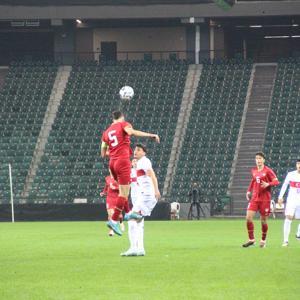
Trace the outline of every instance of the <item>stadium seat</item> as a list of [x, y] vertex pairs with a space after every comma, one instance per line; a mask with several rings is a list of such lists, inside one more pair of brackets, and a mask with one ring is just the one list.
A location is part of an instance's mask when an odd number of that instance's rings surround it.
[[[295, 160], [299, 157], [300, 141], [300, 118], [299, 114], [300, 104], [300, 99], [298, 95], [300, 86], [300, 62], [295, 58], [290, 58], [288, 59], [282, 59], [278, 64], [277, 73], [268, 121], [264, 146], [264, 151], [268, 159], [269, 164], [277, 173], [279, 180], [282, 181], [288, 171], [295, 168]], [[273, 195], [277, 197], [278, 188], [273, 189]]]
[[[133, 144], [139, 141], [145, 143], [149, 150], [149, 156], [152, 160], [161, 188], [164, 181], [183, 92], [187, 71], [187, 64], [180, 61], [162, 61], [158, 63], [154, 61], [128, 61], [111, 63], [107, 62], [102, 64], [79, 63], [74, 66], [46, 146], [45, 153], [36, 176], [30, 198], [34, 201], [42, 201], [46, 196], [57, 203], [71, 203], [76, 198], [85, 198], [90, 202], [100, 202], [104, 201], [99, 196], [100, 190], [97, 186], [100, 179], [100, 188], [104, 186], [104, 178], [108, 173], [108, 163], [99, 158], [101, 134], [111, 121], [111, 112], [116, 109], [124, 111], [127, 120], [131, 122], [136, 128], [146, 131], [157, 132], [161, 137], [161, 144], [156, 144], [148, 140], [140, 140], [133, 138]], [[129, 102], [120, 102], [118, 91], [123, 85], [131, 85], [135, 91], [135, 97]], [[47, 176], [48, 180], [42, 180], [43, 176]]]
[[[23, 62], [21, 61], [12, 63], [7, 74], [3, 88], [0, 92], [1, 109], [0, 110], [0, 160], [1, 176], [8, 179], [8, 163], [12, 163], [12, 169], [15, 199], [17, 204], [21, 199], [26, 176], [32, 159], [34, 150], [44, 117], [55, 78], [57, 70], [57, 66], [47, 62]], [[9, 201], [9, 185], [7, 179], [0, 186], [0, 203], [5, 203]]]
[[197, 182], [200, 188], [203, 197], [209, 201], [212, 199], [218, 199], [221, 195], [226, 195], [229, 182], [231, 169], [245, 101], [252, 64], [249, 62], [235, 61], [236, 60], [228, 61], [224, 60], [213, 63], [208, 63], [204, 64], [196, 95], [186, 133], [171, 192], [170, 201], [181, 201], [184, 199], [188, 200], [187, 195], [193, 182]]

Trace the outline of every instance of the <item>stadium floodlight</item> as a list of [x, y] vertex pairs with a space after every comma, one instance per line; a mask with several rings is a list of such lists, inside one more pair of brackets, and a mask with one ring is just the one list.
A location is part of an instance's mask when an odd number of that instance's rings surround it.
[[281, 35], [283, 36], [277, 35], [275, 36], [264, 36], [265, 39], [281, 39], [288, 38], [291, 36], [285, 35]]
[[12, 223], [16, 222], [15, 221], [14, 210], [14, 202], [13, 193], [12, 176], [12, 171], [11, 164], [7, 165], [9, 166], [9, 174], [10, 186], [10, 190], [11, 206], [11, 215]]
[[82, 21], [80, 19], [76, 19], [76, 21], [78, 24], [82, 24]]
[[248, 27], [253, 28], [261, 28], [264, 26], [260, 25], [251, 25]]

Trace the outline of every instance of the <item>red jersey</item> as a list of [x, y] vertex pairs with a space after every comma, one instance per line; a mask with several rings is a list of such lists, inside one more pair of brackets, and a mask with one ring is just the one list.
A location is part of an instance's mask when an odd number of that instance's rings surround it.
[[114, 179], [113, 177], [109, 176], [108, 175], [105, 179], [105, 186], [103, 192], [103, 193], [107, 195], [107, 201], [117, 198], [119, 194], [119, 188], [118, 184]]
[[[251, 201], [260, 201], [264, 202], [271, 201], [271, 186], [274, 186], [279, 184], [279, 182], [276, 175], [273, 170], [266, 166], [264, 166], [264, 168], [260, 171], [258, 171], [257, 167], [252, 168], [251, 171], [252, 179], [248, 188], [247, 192], [252, 192], [252, 194]], [[261, 185], [262, 180], [270, 184], [268, 187], [264, 188]]]
[[129, 159], [132, 154], [132, 151], [130, 147], [130, 137], [123, 128], [127, 127], [131, 127], [131, 124], [125, 121], [121, 121], [123, 122], [117, 122], [110, 125], [103, 134], [102, 137], [102, 141], [106, 143], [109, 147], [109, 153], [110, 159]]

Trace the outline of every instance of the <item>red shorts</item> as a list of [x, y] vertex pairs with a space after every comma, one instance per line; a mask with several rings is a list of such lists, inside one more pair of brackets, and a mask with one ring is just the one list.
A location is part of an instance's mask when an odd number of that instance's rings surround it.
[[107, 197], [106, 202], [106, 208], [107, 210], [112, 209], [114, 209], [116, 205], [118, 198], [114, 198], [110, 197], [112, 198]]
[[255, 211], [255, 212], [259, 211], [261, 216], [269, 216], [270, 212], [270, 201], [250, 201], [248, 205], [247, 210]]
[[119, 159], [117, 160], [110, 160], [109, 165], [109, 167], [115, 180], [117, 181], [119, 185], [130, 185], [131, 163], [129, 159]]

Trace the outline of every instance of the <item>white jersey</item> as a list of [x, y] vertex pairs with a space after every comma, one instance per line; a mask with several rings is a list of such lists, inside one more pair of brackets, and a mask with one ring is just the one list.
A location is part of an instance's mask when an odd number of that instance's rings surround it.
[[138, 199], [140, 195], [140, 189], [137, 180], [137, 173], [135, 168], [132, 168], [131, 171], [131, 188], [130, 190], [131, 200], [133, 204], [134, 205]]
[[289, 172], [286, 177], [281, 189], [279, 196], [279, 198], [283, 198], [283, 197], [289, 185], [289, 190], [287, 200], [287, 202], [293, 202], [298, 205], [300, 205], [300, 173], [296, 172], [298, 171], [297, 170], [290, 172]]
[[147, 172], [152, 169], [152, 164], [150, 160], [147, 157], [143, 156], [142, 158], [137, 161], [137, 166], [136, 170], [137, 174], [137, 181], [139, 186], [141, 190], [141, 193], [145, 195], [155, 195], [153, 183], [151, 177], [147, 175]]

